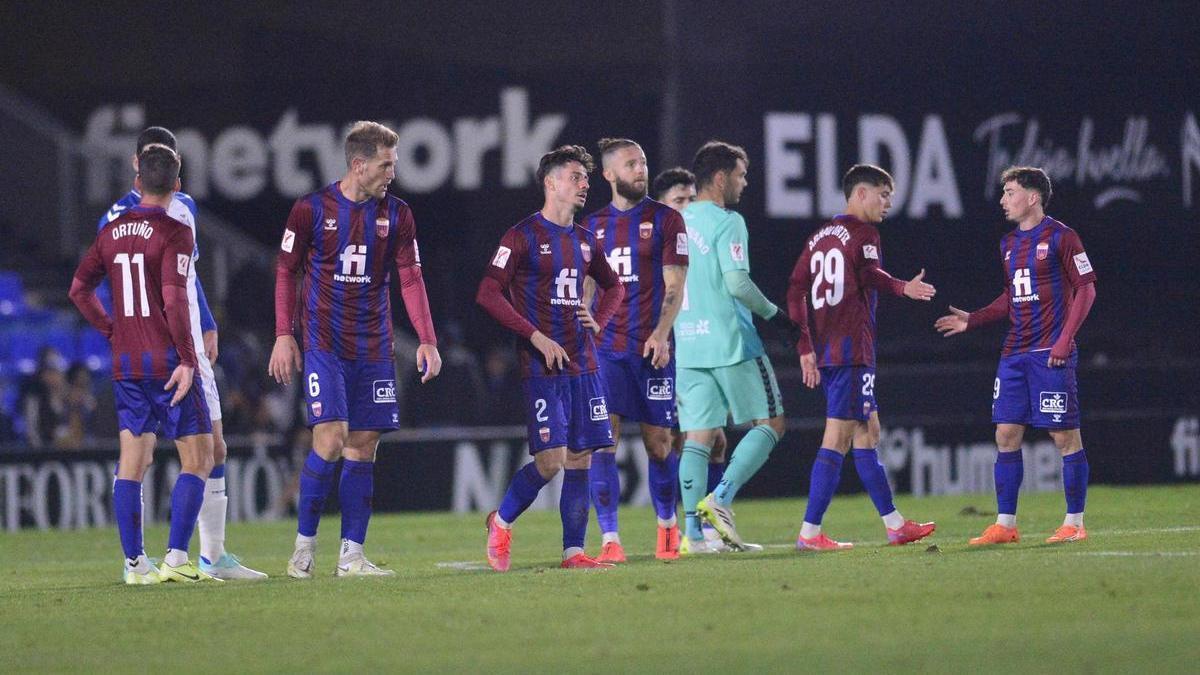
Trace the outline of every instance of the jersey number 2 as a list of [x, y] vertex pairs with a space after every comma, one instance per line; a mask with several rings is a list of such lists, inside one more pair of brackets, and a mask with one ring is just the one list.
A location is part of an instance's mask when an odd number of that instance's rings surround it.
[[119, 253], [114, 258], [114, 264], [121, 265], [122, 281], [122, 295], [123, 315], [127, 317], [134, 316], [134, 296], [132, 273], [131, 267], [136, 266], [138, 279], [137, 283], [140, 297], [140, 316], [148, 318], [150, 311], [145, 283], [144, 266], [144, 253], [137, 253], [131, 256], [127, 253]]
[[813, 280], [811, 290], [811, 299], [814, 310], [818, 310], [826, 305], [833, 306], [841, 302], [844, 296], [845, 280], [845, 268], [844, 257], [839, 249], [834, 248], [826, 252], [820, 251], [815, 252], [810, 261], [810, 270]]

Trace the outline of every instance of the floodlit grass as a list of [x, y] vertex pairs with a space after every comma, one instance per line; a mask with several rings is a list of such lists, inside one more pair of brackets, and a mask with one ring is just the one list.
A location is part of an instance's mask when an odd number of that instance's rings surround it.
[[[852, 552], [798, 554], [791, 547], [803, 513], [804, 500], [746, 501], [735, 505], [742, 536], [768, 546], [761, 554], [732, 554], [666, 563], [653, 560], [654, 522], [649, 509], [625, 509], [621, 514], [629, 564], [602, 573], [557, 570], [560, 529], [556, 512], [529, 512], [515, 526], [513, 571], [502, 575], [485, 569], [483, 515], [411, 514], [374, 517], [367, 547], [369, 557], [398, 571], [391, 579], [334, 579], [338, 517], [326, 516], [317, 560], [321, 578], [298, 582], [282, 575], [293, 539], [293, 522], [233, 525], [227, 537], [232, 550], [273, 577], [266, 582], [128, 587], [119, 584], [120, 552], [115, 530], [0, 534], [0, 671], [230, 672], [267, 671], [671, 672], [868, 670], [877, 671], [1181, 671], [1195, 669], [1200, 653], [1200, 486], [1091, 489], [1086, 542], [1051, 547], [1040, 543], [1061, 521], [1061, 494], [1023, 495], [1020, 508], [1021, 544], [978, 550], [965, 543], [993, 520], [990, 494], [897, 500], [907, 517], [939, 522], [931, 539], [904, 548], [886, 547], [882, 525], [865, 496], [835, 498], [824, 527], [835, 538], [859, 542]], [[167, 530], [160, 526], [147, 531], [148, 552], [161, 556]], [[593, 553], [599, 541], [594, 522], [589, 533]]]

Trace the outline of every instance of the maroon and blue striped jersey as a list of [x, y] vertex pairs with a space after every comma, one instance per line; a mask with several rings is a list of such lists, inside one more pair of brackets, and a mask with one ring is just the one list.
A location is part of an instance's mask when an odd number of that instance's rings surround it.
[[540, 353], [527, 341], [523, 341], [519, 349], [523, 378], [585, 374], [598, 370], [593, 332], [583, 326], [576, 314], [582, 303], [583, 280], [585, 276], [593, 277], [601, 289], [619, 286], [620, 282], [601, 251], [595, 234], [578, 224], [563, 227], [546, 220], [538, 211], [505, 232], [485, 274], [506, 289], [513, 309], [536, 329], [559, 344], [571, 360], [561, 372], [548, 370]]
[[[291, 210], [281, 243], [278, 264], [292, 279], [299, 272], [299, 324], [305, 350], [329, 351], [345, 359], [388, 360], [393, 359], [393, 331], [389, 288], [392, 266], [400, 270], [420, 265], [413, 215], [407, 203], [391, 194], [357, 203], [344, 197], [337, 182], [298, 199]], [[276, 336], [293, 333], [293, 318], [279, 301], [277, 287]]]
[[1096, 276], [1078, 234], [1068, 226], [1048, 216], [1028, 232], [1016, 228], [1001, 239], [1000, 253], [1008, 287], [1010, 328], [1003, 345], [1003, 355], [1051, 349], [1062, 331], [1076, 288], [1096, 281]]
[[641, 352], [645, 341], [658, 324], [665, 288], [662, 269], [666, 265], [688, 266], [688, 254], [686, 228], [680, 214], [665, 204], [645, 197], [628, 211], [622, 211], [610, 204], [586, 217], [584, 222], [588, 230], [594, 232], [610, 265], [615, 271], [625, 288], [624, 300], [617, 313], [599, 337], [598, 350], [609, 353]]
[[[179, 364], [196, 366], [195, 348], [191, 337], [186, 289], [194, 253], [194, 239], [190, 227], [168, 215], [163, 208], [132, 206], [102, 228], [75, 272], [75, 277], [89, 294], [107, 277], [112, 289], [112, 314], [107, 318], [97, 300], [95, 317], [82, 308], [93, 326], [111, 320], [112, 380], [167, 379]], [[177, 287], [183, 303], [171, 309], [165, 299], [172, 286]], [[172, 320], [178, 323], [173, 335]]]

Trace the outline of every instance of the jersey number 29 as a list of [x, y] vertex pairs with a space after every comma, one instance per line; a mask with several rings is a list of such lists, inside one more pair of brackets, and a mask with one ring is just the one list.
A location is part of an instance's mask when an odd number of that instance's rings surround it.
[[814, 253], [810, 261], [810, 270], [813, 280], [811, 290], [811, 298], [814, 311], [818, 310], [826, 305], [833, 306], [841, 302], [844, 296], [845, 280], [845, 266], [843, 254], [839, 249], [834, 248], [827, 251], [818, 251]]

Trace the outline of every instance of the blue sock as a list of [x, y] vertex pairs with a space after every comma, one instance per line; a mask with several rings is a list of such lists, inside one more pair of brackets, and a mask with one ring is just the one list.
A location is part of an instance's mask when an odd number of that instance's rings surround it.
[[709, 462], [707, 472], [707, 490], [706, 494], [714, 492], [721, 481], [725, 468], [724, 462], [718, 463]]
[[680, 458], [676, 453], [670, 452], [665, 460], [660, 460], [650, 457], [648, 464], [648, 479], [651, 499], [658, 519], [669, 520], [675, 517], [675, 508], [676, 494], [678, 490], [678, 470]]
[[205, 480], [196, 475], [180, 472], [171, 494], [171, 510], [168, 548], [187, 552], [203, 499]]
[[113, 491], [114, 515], [125, 557], [130, 560], [144, 553], [144, 548], [142, 536], [141, 486], [140, 482], [126, 479], [117, 479], [114, 484]]
[[1011, 452], [998, 452], [994, 468], [994, 478], [997, 497], [998, 514], [1016, 515], [1018, 495], [1023, 476], [1023, 452], [1019, 450]]
[[325, 503], [333, 484], [333, 478], [336, 462], [329, 462], [320, 457], [315, 450], [310, 450], [302, 469], [299, 484], [298, 513], [298, 534], [311, 537], [316, 535], [321, 516]]
[[536, 498], [541, 488], [549, 482], [538, 471], [535, 462], [530, 462], [517, 471], [514, 475], [498, 509], [498, 516], [510, 525], [529, 507]]
[[563, 550], [574, 547], [583, 548], [588, 524], [589, 500], [589, 469], [565, 469], [560, 498], [560, 510], [563, 532]]
[[367, 529], [372, 510], [373, 484], [373, 462], [363, 462], [344, 459], [339, 485], [339, 500], [342, 516], [341, 538], [361, 544], [365, 543]]
[[214, 466], [209, 475], [209, 479], [217, 479], [225, 477], [225, 464], [222, 464]]
[[855, 466], [861, 481], [873, 502], [880, 516], [884, 516], [896, 510], [894, 505], [892, 492], [887, 480], [886, 472], [879, 460], [875, 449], [853, 449]]
[[615, 453], [595, 452], [592, 456], [591, 466], [588, 471], [591, 500], [595, 508], [600, 529], [604, 533], [613, 533], [618, 531], [618, 506], [621, 492], [618, 468], [617, 469]]
[[1076, 452], [1063, 457], [1062, 475], [1068, 514], [1080, 514], [1084, 512], [1089, 474], [1089, 467], [1085, 451], [1082, 447]]
[[816, 525], [820, 525], [824, 514], [828, 507], [837, 488], [840, 477], [840, 472], [843, 461], [843, 455], [831, 449], [821, 448], [817, 453], [811, 473], [811, 479], [809, 497], [804, 521]]
[[685, 536], [697, 541], [704, 539], [700, 516], [696, 510], [691, 511], [685, 511], [684, 528]]

